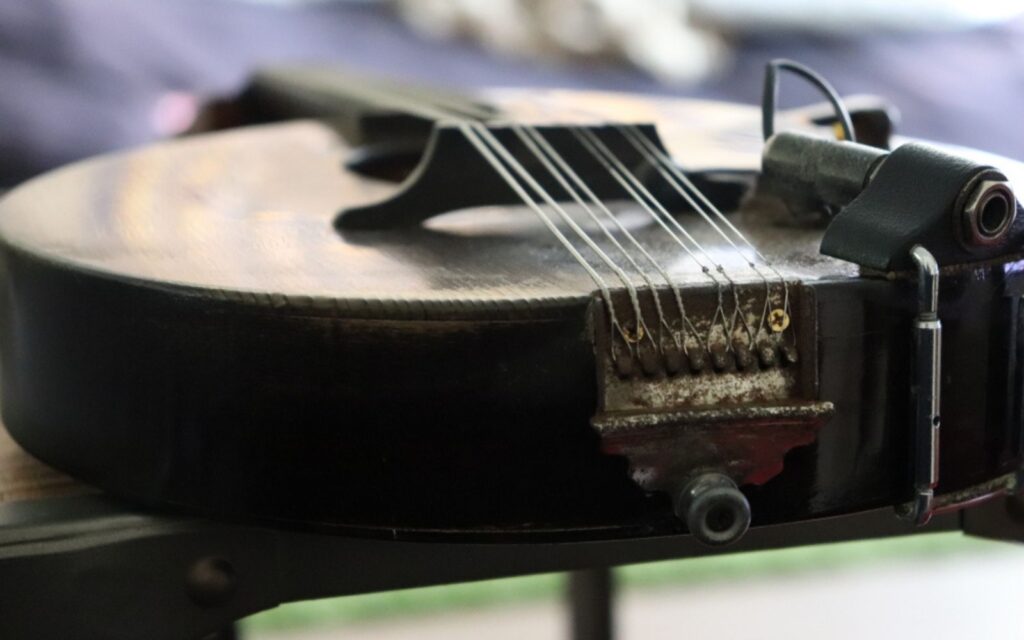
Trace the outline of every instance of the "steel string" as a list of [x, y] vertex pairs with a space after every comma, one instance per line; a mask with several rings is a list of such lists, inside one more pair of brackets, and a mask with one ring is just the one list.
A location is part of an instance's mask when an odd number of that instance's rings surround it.
[[[714, 327], [720, 324], [726, 343], [727, 350], [733, 350], [732, 338], [734, 331], [734, 325], [730, 325], [724, 310], [724, 285], [694, 252], [663, 220], [666, 219], [711, 263], [732, 289], [736, 304], [739, 305], [734, 283], [722, 266], [713, 259], [699, 242], [686, 230], [593, 132], [579, 127], [572, 127], [572, 131], [581, 144], [591, 153], [636, 202], [642, 206], [648, 213], [687, 253], [713, 282], [717, 289], [718, 304], [708, 331], [707, 341], [709, 349], [713, 339]], [[747, 326], [748, 337], [752, 338]], [[734, 313], [734, 323], [738, 314]]]
[[[741, 249], [711, 218], [709, 211], [744, 244], [753, 252], [755, 257], [759, 260], [778, 278], [783, 290], [783, 308], [787, 315], [790, 313], [789, 300], [789, 288], [786, 280], [771, 263], [693, 183], [668, 155], [652, 141], [641, 133], [635, 125], [619, 125], [619, 129], [630, 142], [659, 172], [663, 177], [711, 227], [742, 255]], [[766, 297], [758, 332], [766, 328], [770, 291], [767, 277], [763, 274], [754, 261], [748, 259], [748, 264], [766, 285]]]
[[[685, 332], [688, 327], [700, 346], [704, 346], [699, 334], [687, 316], [680, 291], [663, 266], [654, 258], [587, 185], [558, 152], [544, 137], [536, 127], [515, 125], [536, 143], [569, 179], [573, 181], [577, 187], [654, 267], [660, 274], [673, 293], [680, 316], [680, 329]], [[651, 292], [661, 324], [669, 333], [678, 348], [687, 353], [686, 339], [681, 340], [666, 319], [657, 290], [650, 276], [614, 237], [586, 204], [582, 200], [577, 192], [566, 184], [564, 179], [557, 175], [550, 163], [544, 164], [573, 197], [595, 221], [624, 254], [631, 264], [641, 275]]]
[[[635, 289], [630, 279], [614, 261], [598, 247], [584, 230], [578, 226], [568, 213], [550, 196], [497, 138], [480, 122], [469, 118], [485, 119], [492, 114], [480, 109], [466, 117], [468, 109], [460, 104], [458, 110], [449, 105], [432, 106], [398, 98], [409, 113], [438, 121], [451, 120], [454, 111], [458, 116], [454, 122], [475, 148], [527, 205], [536, 212], [546, 226], [596, 283], [609, 310], [610, 323], [620, 335], [631, 352], [634, 339], [629, 336], [616, 315], [607, 283], [508, 170], [502, 160], [556, 212], [608, 267], [613, 270], [629, 291], [639, 334], [646, 326]], [[714, 283], [718, 292], [718, 305], [710, 327], [707, 340], [711, 342], [715, 324], [720, 324], [727, 338], [733, 335], [737, 318], [742, 323], [752, 345], [753, 336], [742, 315], [734, 281], [728, 276], [721, 264], [717, 263], [691, 235], [614, 155], [597, 136], [588, 130], [576, 127], [572, 129], [575, 135], [630, 194], [688, 254]], [[666, 217], [715, 267], [732, 288], [735, 307], [731, 326], [727, 321], [724, 309], [722, 283], [683, 241], [664, 224], [662, 216]], [[671, 286], [684, 324], [692, 329], [699, 342], [699, 334], [686, 316], [681, 294], [665, 271], [627, 231], [627, 237], [655, 267]], [[567, 188], [567, 192], [578, 202], [641, 275], [649, 286], [653, 285], [649, 276], [600, 222], [573, 189]], [[588, 188], [588, 197], [612, 219], [620, 229], [626, 230]], [[656, 291], [652, 286], [660, 323], [668, 328]], [[579, 186], [584, 186], [577, 173], [572, 172], [569, 177]], [[562, 187], [567, 187], [565, 180], [555, 172], [551, 172]], [[550, 172], [553, 167], [539, 154], [538, 157]], [[533, 141], [542, 138], [533, 126], [528, 128], [534, 131]], [[559, 167], [568, 168], [568, 164], [559, 156]], [[710, 204], [703, 195], [693, 187], [701, 200]], [[537, 154], [536, 145], [528, 145], [532, 153]], [[742, 236], [727, 220], [723, 221], [738, 234]], [[744, 237], [744, 242], [763, 258]], [[733, 349], [732, 341], [727, 339], [727, 348]], [[591, 137], [589, 146], [582, 135]], [[655, 206], [658, 212], [651, 208], [648, 201]], [[675, 340], [675, 334], [670, 329], [670, 334]], [[601, 151], [608, 157], [602, 158]], [[788, 290], [786, 300], [788, 310]]]
[[[509, 171], [504, 162], [558, 214], [602, 261], [606, 263], [632, 292], [632, 301], [637, 314], [638, 330], [643, 319], [640, 313], [635, 288], [621, 268], [604, 253], [589, 236], [539, 184], [498, 139], [482, 124], [463, 120], [456, 125], [469, 141], [502, 178], [535, 213], [595, 282], [608, 309], [611, 325], [623, 340], [632, 356], [634, 341], [618, 320], [609, 287], [602, 277], [557, 226], [538, 203]], [[612, 348], [613, 359], [615, 354]]]

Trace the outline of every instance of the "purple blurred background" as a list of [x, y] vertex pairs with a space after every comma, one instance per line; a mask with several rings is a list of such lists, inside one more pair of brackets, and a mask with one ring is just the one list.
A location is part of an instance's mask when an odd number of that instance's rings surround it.
[[[283, 6], [207, 0], [3, 0], [0, 7], [0, 185], [10, 185], [49, 168], [89, 155], [165, 137], [185, 129], [203, 99], [228, 96], [239, 89], [252, 69], [275, 62], [330, 61], [352, 68], [452, 86], [562, 86], [692, 95], [755, 103], [759, 98], [764, 61], [780, 55], [801, 60], [827, 75], [842, 93], [873, 93], [887, 97], [903, 112], [902, 133], [973, 146], [1024, 159], [1024, 130], [1016, 121], [1017, 106], [1024, 94], [1024, 22], [1018, 21], [958, 32], [928, 33], [887, 32], [863, 36], [778, 31], [727, 35], [732, 55], [724, 69], [700, 83], [683, 88], [664, 86], [635, 68], [613, 62], [542, 62], [501, 57], [465, 40], [445, 41], [423, 39], [395, 17], [394, 12], [378, 4], [342, 2]], [[795, 82], [789, 99], [809, 98]]]

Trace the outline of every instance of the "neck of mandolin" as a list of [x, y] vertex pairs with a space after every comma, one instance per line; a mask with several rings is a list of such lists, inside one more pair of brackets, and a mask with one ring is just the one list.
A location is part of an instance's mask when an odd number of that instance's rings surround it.
[[238, 101], [254, 122], [267, 122], [303, 118], [323, 119], [331, 123], [353, 146], [426, 140], [435, 121], [442, 119], [488, 120], [498, 114], [498, 109], [455, 92], [412, 86], [396, 80], [371, 79], [330, 68], [278, 68], [256, 73]]

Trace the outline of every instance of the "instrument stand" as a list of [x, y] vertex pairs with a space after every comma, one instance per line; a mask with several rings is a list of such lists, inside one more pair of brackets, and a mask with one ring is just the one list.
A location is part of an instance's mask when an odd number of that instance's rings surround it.
[[[500, 543], [411, 542], [347, 537], [224, 523], [189, 516], [149, 512], [97, 495], [19, 501], [0, 505], [0, 634], [6, 639], [192, 640], [229, 628], [233, 621], [286, 602], [405, 588], [559, 571], [574, 572], [570, 584], [574, 638], [611, 638], [611, 566], [719, 553], [685, 536], [575, 543], [526, 542]], [[886, 509], [799, 523], [757, 527], [727, 551], [738, 552], [859, 539], [958, 530], [991, 537], [1024, 540], [1024, 518], [1001, 499], [964, 513], [939, 514], [925, 527], [917, 527]]]
[[611, 640], [615, 636], [614, 629], [615, 624], [614, 607], [614, 574], [612, 569], [605, 567], [571, 572], [568, 576], [567, 588], [571, 622], [571, 640]]

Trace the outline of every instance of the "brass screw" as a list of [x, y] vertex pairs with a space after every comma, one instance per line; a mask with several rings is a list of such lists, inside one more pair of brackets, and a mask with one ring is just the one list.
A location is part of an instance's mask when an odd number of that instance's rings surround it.
[[789, 327], [790, 323], [790, 316], [782, 309], [773, 309], [768, 316], [768, 324], [772, 331], [776, 333], [780, 333]]

